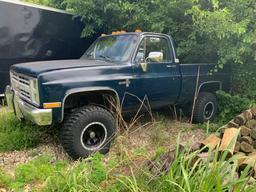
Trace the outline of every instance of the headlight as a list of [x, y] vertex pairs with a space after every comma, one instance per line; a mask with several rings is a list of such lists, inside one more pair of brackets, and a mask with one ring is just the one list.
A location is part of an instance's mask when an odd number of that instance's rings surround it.
[[36, 79], [30, 79], [30, 91], [32, 103], [33, 101], [35, 104], [39, 105], [39, 95], [38, 84], [38, 80]]

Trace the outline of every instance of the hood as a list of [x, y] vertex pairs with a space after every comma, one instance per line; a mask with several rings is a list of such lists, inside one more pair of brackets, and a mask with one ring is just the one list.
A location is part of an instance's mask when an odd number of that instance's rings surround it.
[[82, 59], [78, 59], [76, 60], [65, 60], [47, 61], [33, 62], [16, 64], [11, 67], [11, 70], [16, 71], [14, 72], [25, 74], [27, 75], [36, 77], [37, 76], [41, 73], [58, 70], [71, 69], [76, 68], [93, 67], [108, 66], [115, 65], [115, 63], [108, 62], [99, 60], [90, 60]]

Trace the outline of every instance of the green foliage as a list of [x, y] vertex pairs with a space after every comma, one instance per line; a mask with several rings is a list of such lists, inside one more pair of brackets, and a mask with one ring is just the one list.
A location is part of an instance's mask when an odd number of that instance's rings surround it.
[[40, 139], [41, 132], [39, 127], [32, 125], [28, 122], [19, 122], [17, 118], [15, 116], [13, 112], [10, 112], [3, 108], [0, 111], [0, 152], [18, 150], [30, 148], [35, 146], [39, 143]]
[[42, 156], [34, 160], [33, 160], [28, 163], [24, 165], [21, 165], [16, 168], [15, 175], [17, 181], [22, 182], [31, 182], [37, 180], [44, 180], [52, 174], [53, 174], [54, 171], [58, 171], [62, 169], [65, 164], [65, 162], [55, 162], [53, 167], [51, 164], [52, 158], [49, 156]]
[[53, 163], [51, 163], [52, 161], [52, 157], [48, 156], [41, 156], [34, 160], [33, 160], [26, 164], [18, 166], [15, 171], [15, 179], [12, 183], [10, 187], [11, 188], [15, 189], [24, 187], [25, 185], [37, 182], [44, 182], [47, 178], [64, 169], [67, 164], [67, 162], [63, 161], [57, 161]]
[[78, 0], [66, 0], [68, 9], [72, 11], [79, 16], [81, 16], [81, 20], [86, 24], [83, 33], [84, 36], [89, 36], [100, 31], [107, 33], [110, 33], [115, 30], [122, 30], [133, 31], [138, 28], [142, 29], [144, 31], [148, 31], [161, 32], [179, 36], [178, 41], [183, 39], [191, 33], [192, 26], [188, 24], [192, 22], [191, 18], [185, 16], [185, 11], [192, 6], [191, 0], [171, 1], [155, 1], [143, 0], [145, 1], [127, 0], [122, 1], [116, 0], [88, 0], [84, 1]]
[[0, 190], [2, 186], [3, 187], [7, 188], [10, 183], [12, 183], [12, 180], [10, 176], [6, 175], [4, 171], [1, 169], [0, 170]]
[[35, 4], [47, 6], [56, 8], [65, 10], [66, 9], [66, 5], [64, 1], [65, 0], [23, 0], [23, 1]]
[[5, 175], [3, 171], [1, 172], [0, 170], [0, 187], [2, 186], [8, 189], [16, 191], [22, 191], [26, 185], [31, 184], [39, 183], [40, 184], [44, 183], [46, 179], [57, 173], [55, 172], [61, 172], [67, 166], [67, 162], [65, 161], [53, 161], [52, 157], [48, 156], [41, 156], [33, 160], [26, 164], [16, 166], [15, 173], [14, 177], [11, 176], [6, 174]]
[[233, 93], [237, 94], [241, 97], [245, 97], [250, 99], [252, 100], [256, 100], [256, 88], [255, 84], [256, 80], [256, 69], [255, 71], [256, 66], [255, 65], [245, 64], [243, 65], [238, 65], [234, 66], [232, 78], [232, 86], [231, 88]]
[[48, 0], [25, 0], [23, 1], [27, 2], [40, 5], [50, 6], [50, 1]]
[[224, 114], [224, 118], [221, 118], [221, 116], [217, 116], [217, 117], [214, 122], [208, 122], [201, 124], [197, 124], [197, 128], [198, 126], [206, 132], [206, 134], [214, 133], [218, 132], [220, 127], [224, 125], [222, 124], [228, 121], [227, 120]]
[[233, 116], [235, 116], [246, 110], [254, 104], [253, 101], [250, 100], [246, 98], [242, 98], [238, 96], [237, 95], [233, 96], [224, 92], [220, 91], [217, 95], [218, 99], [218, 114], [216, 120], [218, 122], [225, 123], [229, 121], [235, 117]]
[[55, 170], [55, 174], [51, 174], [53, 175], [47, 178], [45, 191], [49, 191], [85, 191], [83, 190], [90, 191], [99, 191], [101, 187], [100, 185], [107, 177], [107, 173], [104, 163], [103, 165], [102, 157], [104, 157], [100, 154], [97, 154], [92, 157], [86, 160], [80, 162], [76, 162], [73, 166], [67, 169], [60, 171]]

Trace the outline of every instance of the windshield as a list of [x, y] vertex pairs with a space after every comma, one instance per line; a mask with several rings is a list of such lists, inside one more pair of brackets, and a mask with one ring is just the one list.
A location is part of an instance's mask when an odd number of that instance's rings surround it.
[[131, 35], [117, 35], [102, 37], [95, 41], [85, 53], [82, 58], [96, 59], [105, 60], [113, 62], [123, 62], [127, 61], [130, 57], [136, 45], [138, 37], [134, 34], [129, 34]]

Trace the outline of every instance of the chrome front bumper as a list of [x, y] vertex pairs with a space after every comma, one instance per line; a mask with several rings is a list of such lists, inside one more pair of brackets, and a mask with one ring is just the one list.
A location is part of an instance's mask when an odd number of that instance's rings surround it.
[[41, 126], [50, 125], [52, 124], [52, 109], [41, 109], [37, 108], [30, 104], [20, 99], [18, 95], [16, 94], [14, 90], [12, 90], [10, 86], [7, 86], [6, 89], [5, 94], [7, 105], [10, 109], [14, 110], [15, 113], [18, 119], [21, 120], [26, 119], [24, 120], [29, 120], [36, 124]]

